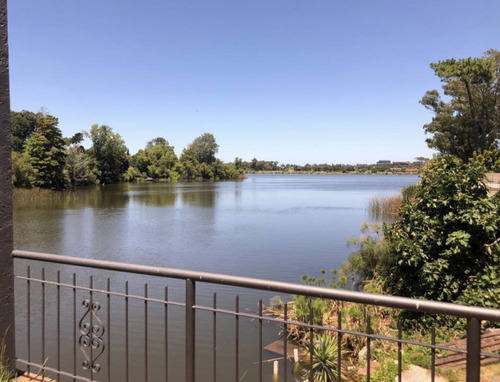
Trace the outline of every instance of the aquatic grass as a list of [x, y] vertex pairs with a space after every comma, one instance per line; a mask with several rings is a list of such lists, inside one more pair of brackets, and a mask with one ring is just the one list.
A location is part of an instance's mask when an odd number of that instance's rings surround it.
[[403, 199], [402, 195], [394, 195], [392, 196], [388, 196], [374, 197], [370, 199], [368, 207], [371, 217], [376, 220], [384, 220], [388, 219], [392, 220], [398, 216], [398, 211], [401, 205]]
[[412, 184], [400, 190], [398, 195], [374, 197], [370, 199], [368, 207], [371, 217], [376, 220], [389, 220], [391, 221], [395, 219], [399, 216], [399, 209], [404, 199], [405, 200], [414, 200], [416, 191], [418, 187], [418, 183]]
[[48, 208], [59, 208], [63, 205], [73, 204], [79, 201], [81, 193], [80, 191], [68, 190], [63, 191], [37, 188], [32, 189], [14, 188], [13, 191], [13, 195], [14, 209], [25, 209]]
[[36, 188], [31, 189], [21, 188], [13, 188], [13, 196], [20, 200], [29, 201], [38, 200], [42, 198], [46, 198], [48, 196], [56, 195], [61, 194], [61, 192], [48, 189]]

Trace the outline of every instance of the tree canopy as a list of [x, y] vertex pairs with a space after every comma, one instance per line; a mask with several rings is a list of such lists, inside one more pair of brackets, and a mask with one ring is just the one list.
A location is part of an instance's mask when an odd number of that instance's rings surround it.
[[30, 111], [24, 110], [20, 112], [11, 111], [11, 144], [12, 150], [18, 152], [22, 152], [25, 144], [28, 139], [34, 132], [36, 128], [37, 122], [37, 118], [41, 116], [34, 113]]
[[29, 162], [31, 173], [31, 182], [34, 187], [55, 188], [59, 189], [64, 188], [64, 178], [63, 171], [65, 163], [64, 141], [60, 130], [58, 127], [58, 119], [52, 116], [39, 113], [34, 117], [34, 128], [25, 142], [18, 141], [17, 147], [23, 149], [24, 155], [14, 157], [16, 161], [25, 160]]
[[450, 101], [443, 100], [437, 90], [429, 90], [419, 102], [434, 113], [432, 121], [424, 126], [424, 130], [433, 136], [426, 140], [429, 146], [436, 149], [441, 153], [454, 155], [466, 161], [476, 153], [481, 154], [484, 150], [492, 147], [497, 148], [500, 129], [500, 51], [490, 50], [481, 58], [450, 59], [431, 64], [430, 66], [443, 83], [443, 93]]
[[213, 163], [216, 159], [215, 154], [217, 154], [219, 147], [213, 135], [209, 133], [204, 133], [199, 137], [194, 140], [186, 149], [192, 152], [199, 163], [205, 163], [209, 164]]
[[169, 145], [168, 141], [160, 136], [147, 143], [146, 148], [138, 151], [132, 158], [131, 162], [132, 166], [136, 168], [139, 174], [143, 174], [148, 177], [155, 179], [171, 179], [176, 180], [178, 176], [174, 169], [178, 159], [174, 151], [174, 147]]
[[129, 153], [124, 141], [119, 134], [113, 132], [112, 128], [108, 126], [94, 124], [87, 134], [90, 138], [92, 142], [92, 146], [89, 150], [89, 154], [95, 161], [97, 172], [97, 179], [102, 183], [115, 183], [119, 181], [128, 168], [129, 164]]

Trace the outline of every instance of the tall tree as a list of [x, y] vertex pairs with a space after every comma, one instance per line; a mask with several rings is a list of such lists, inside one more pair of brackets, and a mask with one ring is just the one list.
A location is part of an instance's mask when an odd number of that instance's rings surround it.
[[66, 157], [64, 147], [65, 143], [58, 125], [58, 119], [50, 115], [45, 115], [39, 112], [36, 117], [36, 128], [26, 142], [24, 149], [25, 153], [29, 155], [31, 164], [35, 172], [36, 178], [33, 185], [36, 187], [49, 188], [57, 188], [59, 189], [64, 187], [64, 178], [63, 171]]
[[209, 133], [205, 133], [197, 138], [188, 146], [187, 150], [192, 151], [199, 163], [203, 163], [212, 164], [216, 159], [215, 155], [218, 152], [219, 146], [216, 142], [215, 137]]
[[433, 119], [429, 124], [424, 125], [425, 132], [433, 134], [432, 138], [426, 139], [429, 147], [434, 148], [442, 153], [455, 155], [464, 160], [471, 158], [474, 152], [479, 153], [497, 143], [500, 131], [500, 52], [491, 49], [482, 58], [450, 59], [431, 64], [431, 67], [444, 84], [443, 88], [444, 94], [451, 99], [447, 102], [443, 101], [437, 90], [428, 90], [420, 102], [427, 108], [435, 113]]
[[122, 175], [127, 171], [129, 164], [129, 153], [124, 141], [119, 134], [113, 132], [111, 127], [104, 125], [100, 125], [94, 124], [87, 134], [90, 138], [92, 142], [92, 146], [89, 150], [89, 154], [94, 158], [97, 169], [97, 178], [102, 183], [115, 183], [121, 180]]

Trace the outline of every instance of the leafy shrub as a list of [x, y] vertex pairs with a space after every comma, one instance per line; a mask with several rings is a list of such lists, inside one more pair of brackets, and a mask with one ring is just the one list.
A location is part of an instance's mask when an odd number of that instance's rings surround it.
[[479, 161], [471, 160], [468, 164], [452, 156], [445, 156], [429, 163], [422, 174], [422, 181], [415, 191], [415, 198], [413, 202], [406, 201], [400, 210], [401, 220], [384, 228], [385, 238], [389, 247], [390, 265], [384, 275], [384, 286], [387, 292], [403, 296], [442, 301], [457, 302], [494, 307], [499, 307], [499, 301], [495, 298], [500, 292], [500, 273], [498, 272], [500, 225], [500, 197], [489, 198], [484, 180], [485, 172], [484, 166]]

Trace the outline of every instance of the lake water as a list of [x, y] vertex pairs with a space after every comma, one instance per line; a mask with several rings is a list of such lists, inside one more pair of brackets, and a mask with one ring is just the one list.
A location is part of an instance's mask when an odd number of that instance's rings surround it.
[[[210, 183], [155, 183], [123, 184], [58, 193], [36, 193], [14, 192], [14, 240], [16, 249], [227, 274], [300, 283], [301, 274], [317, 275], [321, 269], [339, 267], [353, 249], [346, 246], [348, 238], [358, 235], [361, 222], [371, 220], [367, 208], [371, 197], [394, 195], [402, 188], [419, 180], [417, 176], [335, 175], [250, 175], [245, 181]], [[162, 301], [163, 287], [169, 286], [169, 301], [183, 301], [184, 287], [180, 281], [119, 274], [87, 269], [77, 269], [78, 285], [89, 285], [90, 274], [95, 276], [93, 300], [103, 305], [100, 314], [108, 335], [103, 361], [108, 360], [110, 366], [105, 365], [95, 380], [124, 381], [126, 374], [125, 335], [130, 349], [132, 366], [128, 372], [131, 381], [143, 381], [147, 369], [151, 380], [164, 380], [167, 373], [171, 381], [184, 380], [184, 308], [172, 306], [168, 312], [168, 329], [164, 327], [165, 305], [150, 303], [147, 308], [148, 324], [145, 332], [144, 301], [131, 298], [130, 307], [123, 297], [125, 280], [130, 281], [130, 293], [142, 296], [147, 282], [150, 296]], [[85, 312], [80, 303], [90, 296], [84, 288], [72, 294], [71, 275], [75, 268], [62, 266], [62, 281], [71, 287], [62, 288], [61, 313], [54, 297], [59, 293], [55, 286], [48, 284], [43, 295], [39, 283], [33, 282], [29, 293], [25, 282], [19, 281], [16, 287], [16, 350], [19, 358], [30, 359], [27, 343], [31, 340], [32, 356], [44, 354], [49, 366], [54, 367], [58, 345], [55, 321], [63, 316], [61, 327], [63, 341], [62, 364], [67, 370], [81, 370], [82, 354], [72, 356], [80, 333], [76, 330]], [[201, 381], [211, 380], [212, 369], [209, 365], [213, 352], [212, 332], [217, 335], [217, 381], [235, 381], [235, 316], [217, 314], [217, 330], [212, 330], [212, 313], [198, 310], [196, 330], [197, 378]], [[235, 310], [235, 296], [239, 298], [241, 311], [257, 314], [259, 298], [267, 305], [274, 294], [197, 283], [197, 305], [212, 306], [213, 293], [217, 292], [217, 308]], [[256, 320], [241, 317], [238, 322], [240, 353], [237, 361], [240, 369], [238, 380], [258, 380], [258, 356], [261, 350]], [[57, 267], [49, 264], [43, 272], [41, 266], [16, 260], [17, 275], [27, 275], [27, 265], [31, 264], [31, 277], [55, 280]], [[280, 326], [265, 321], [262, 336], [264, 346], [280, 338]], [[271, 363], [264, 363], [264, 381], [275, 382]], [[146, 332], [149, 337], [147, 348], [149, 355], [148, 367], [143, 365]], [[105, 291], [106, 278], [110, 278], [111, 291], [117, 294], [108, 300]], [[166, 352], [163, 338], [168, 335], [168, 361], [164, 362]], [[276, 354], [264, 351], [264, 359], [274, 359]]]
[[88, 188], [60, 194], [39, 196], [36, 200], [14, 199], [14, 222], [15, 248], [34, 251], [227, 274], [295, 282], [299, 281], [302, 274], [316, 275], [320, 269], [337, 268], [353, 249], [346, 246], [348, 238], [358, 235], [361, 223], [370, 219], [367, 207], [371, 197], [396, 194], [402, 188], [419, 180], [416, 176], [349, 175], [249, 175], [245, 181], [210, 183], [156, 183], [122, 184]]

